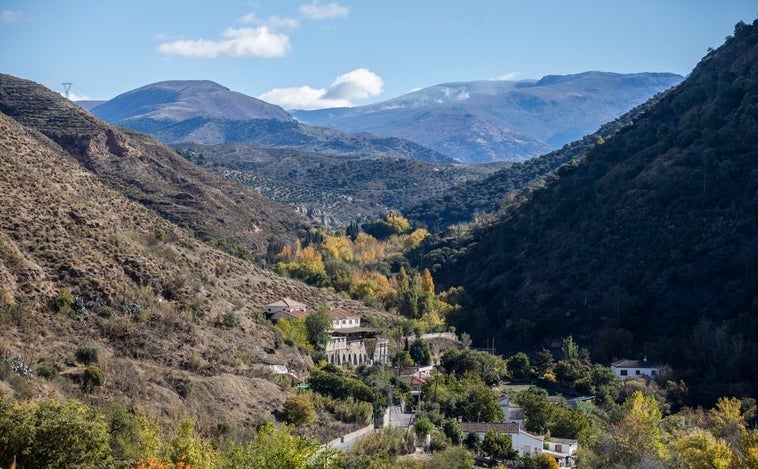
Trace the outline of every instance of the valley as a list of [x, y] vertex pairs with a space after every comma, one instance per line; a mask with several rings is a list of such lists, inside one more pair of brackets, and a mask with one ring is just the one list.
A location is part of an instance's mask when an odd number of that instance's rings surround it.
[[[207, 80], [159, 81], [95, 105], [88, 111], [36, 82], [0, 73], [0, 465], [4, 467], [213, 468], [252, 467], [429, 469], [499, 463], [518, 468], [562, 467], [754, 467], [758, 462], [756, 419], [758, 339], [758, 25], [739, 22], [721, 47], [709, 51], [688, 76], [658, 73], [618, 74], [591, 72], [521, 81], [445, 83], [372, 105], [291, 112]], [[345, 452], [331, 444], [356, 431], [368, 433]], [[399, 428], [388, 424], [397, 408], [412, 414]]]

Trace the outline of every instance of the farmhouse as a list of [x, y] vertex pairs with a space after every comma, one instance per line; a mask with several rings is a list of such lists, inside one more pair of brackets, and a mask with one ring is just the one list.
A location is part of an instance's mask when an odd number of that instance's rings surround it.
[[644, 357], [642, 361], [638, 360], [631, 360], [625, 359], [619, 360], [611, 364], [611, 370], [622, 379], [646, 377], [650, 379], [656, 379], [660, 373], [660, 365], [648, 362], [647, 357]]
[[276, 313], [284, 311], [288, 312], [299, 311], [305, 312], [307, 309], [305, 305], [294, 300], [287, 298], [282, 298], [284, 299], [266, 305], [266, 314], [270, 317]]

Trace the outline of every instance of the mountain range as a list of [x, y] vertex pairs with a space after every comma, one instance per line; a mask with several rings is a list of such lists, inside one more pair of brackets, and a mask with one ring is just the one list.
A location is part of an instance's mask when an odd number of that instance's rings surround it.
[[149, 134], [167, 143], [198, 143], [205, 144], [242, 143], [257, 147], [294, 149], [337, 156], [411, 158], [433, 163], [513, 161], [522, 161], [541, 155], [592, 132], [604, 123], [613, 119], [652, 96], [680, 82], [682, 76], [665, 73], [618, 74], [599, 72], [587, 72], [577, 75], [547, 76], [539, 80], [470, 82], [442, 84], [368, 106], [287, 113], [279, 107], [233, 91], [210, 81], [170, 81], [151, 84], [123, 94], [103, 103], [82, 102], [95, 115], [109, 122]]
[[539, 80], [503, 81], [483, 81], [440, 84], [385, 101], [364, 106], [291, 112], [297, 119], [307, 124], [327, 126], [347, 131], [372, 133], [377, 135], [399, 137], [420, 143], [463, 162], [478, 163], [493, 161], [523, 161], [551, 151], [597, 130], [600, 125], [613, 119], [656, 94], [679, 83], [683, 76], [667, 73], [647, 73], [621, 74], [592, 71], [573, 75], [546, 76]]
[[242, 143], [260, 147], [287, 148], [339, 156], [373, 157], [379, 156], [411, 158], [432, 162], [453, 162], [453, 159], [416, 143], [394, 137], [379, 137], [363, 133], [350, 133], [328, 128], [311, 127], [301, 124], [279, 107], [233, 91], [210, 81], [168, 81], [151, 84], [123, 94], [89, 109], [93, 114], [109, 122], [151, 135], [166, 143], [178, 143], [191, 142], [205, 144]]

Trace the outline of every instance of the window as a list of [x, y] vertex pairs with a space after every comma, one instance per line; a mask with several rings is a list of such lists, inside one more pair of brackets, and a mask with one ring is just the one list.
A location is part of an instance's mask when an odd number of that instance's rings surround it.
[[627, 370], [623, 369], [621, 370], [620, 371], [620, 375], [623, 376], [627, 376]]
[[635, 374], [638, 375], [640, 375], [640, 370], [635, 370]]
[[562, 445], [560, 444], [556, 444], [555, 447], [555, 451], [559, 453], [562, 453]]

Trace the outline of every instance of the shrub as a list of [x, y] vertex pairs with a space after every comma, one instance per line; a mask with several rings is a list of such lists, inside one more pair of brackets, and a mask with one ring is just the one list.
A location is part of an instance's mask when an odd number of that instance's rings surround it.
[[105, 376], [103, 372], [98, 367], [94, 365], [89, 365], [84, 371], [82, 375], [82, 385], [84, 389], [88, 391], [92, 391], [96, 386], [102, 386], [105, 381]]
[[230, 329], [235, 328], [239, 326], [239, 320], [233, 312], [229, 311], [220, 316], [217, 322], [218, 327], [226, 329]]
[[36, 375], [47, 380], [52, 380], [58, 376], [58, 370], [52, 362], [48, 361], [41, 361], [35, 366], [34, 370]]
[[99, 351], [97, 347], [81, 346], [76, 349], [75, 353], [75, 357], [76, 361], [81, 363], [85, 365], [89, 365], [93, 363], [97, 363], [99, 356]]
[[55, 310], [63, 314], [69, 315], [73, 313], [74, 296], [67, 288], [63, 288], [58, 294], [55, 300]]
[[289, 397], [284, 404], [284, 420], [296, 426], [308, 423], [313, 422], [316, 416], [315, 411], [314, 404], [310, 393], [303, 393]]

